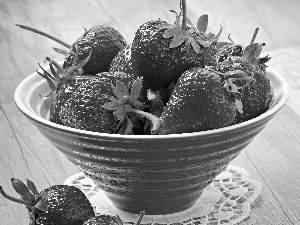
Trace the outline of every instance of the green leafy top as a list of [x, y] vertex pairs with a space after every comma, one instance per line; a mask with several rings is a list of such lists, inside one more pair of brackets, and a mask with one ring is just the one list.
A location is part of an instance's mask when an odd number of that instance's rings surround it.
[[111, 84], [111, 88], [114, 95], [110, 97], [110, 102], [103, 104], [102, 107], [108, 110], [112, 110], [115, 117], [119, 122], [120, 129], [119, 134], [133, 134], [132, 128], [134, 128], [136, 120], [140, 120], [144, 117], [152, 121], [154, 130], [156, 130], [158, 125], [158, 118], [150, 113], [143, 111], [147, 106], [146, 104], [139, 101], [138, 99], [140, 95], [143, 86], [142, 82], [142, 78], [137, 78], [133, 83], [129, 92], [128, 88], [120, 81], [116, 79], [116, 85]]
[[[208, 23], [208, 15], [204, 14], [198, 20], [197, 24], [197, 28], [194, 27], [190, 19], [186, 16], [185, 7], [181, 7], [181, 11], [179, 15], [175, 10], [169, 10], [177, 15], [174, 24], [169, 24], [167, 23], [158, 25], [157, 28], [160, 29], [166, 29], [163, 35], [164, 38], [172, 38], [169, 47], [171, 48], [175, 48], [184, 43], [185, 47], [182, 49], [185, 51], [187, 50], [189, 45], [191, 45], [193, 49], [196, 53], [200, 53], [201, 46], [206, 48], [217, 42], [217, 38], [218, 39], [222, 32], [222, 26], [220, 30], [217, 35], [210, 33], [206, 34], [207, 27]], [[182, 17], [182, 24], [181, 21], [181, 16]]]
[[21, 180], [13, 178], [10, 180], [15, 191], [19, 194], [20, 198], [17, 198], [7, 195], [4, 191], [0, 185], [0, 193], [6, 198], [10, 200], [21, 204], [26, 205], [29, 211], [30, 223], [30, 225], [35, 225], [36, 214], [40, 214], [39, 213], [47, 210], [49, 206], [49, 205], [46, 198], [41, 194], [37, 191], [37, 189], [35, 185], [32, 181], [28, 180], [27, 179], [27, 184], [24, 184]]
[[76, 51], [75, 56], [71, 67], [67, 69], [63, 69], [54, 59], [49, 57], [45, 57], [44, 63], [49, 62], [51, 73], [47, 72], [40, 64], [38, 64], [42, 70], [44, 72], [43, 73], [36, 71], [39, 75], [46, 79], [50, 89], [49, 93], [45, 96], [43, 97], [48, 97], [50, 96], [59, 90], [60, 86], [64, 84], [67, 80], [69, 78], [73, 76], [83, 74], [83, 72], [82, 68], [89, 60], [91, 56], [92, 52], [90, 52], [89, 56], [85, 59], [79, 63], [78, 50], [77, 46], [75, 47]]

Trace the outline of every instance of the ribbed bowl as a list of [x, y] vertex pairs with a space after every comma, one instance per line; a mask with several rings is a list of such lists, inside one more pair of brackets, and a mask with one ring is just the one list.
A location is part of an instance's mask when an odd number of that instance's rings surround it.
[[[268, 69], [267, 73], [272, 83], [274, 90], [273, 104], [269, 110], [256, 118], [239, 124], [219, 129], [201, 132], [165, 135], [140, 135], [132, 136], [91, 132], [62, 126], [49, 121], [49, 109], [51, 102], [51, 98], [39, 97], [48, 93], [49, 88], [46, 81], [41, 78], [36, 72], [30, 75], [20, 83], [15, 92], [15, 101], [18, 108], [40, 131], [48, 139], [73, 163], [87, 176], [91, 178], [106, 194], [116, 207], [127, 212], [138, 213], [144, 209], [148, 215], [173, 213], [187, 209], [193, 206], [204, 190], [218, 174], [222, 172], [226, 167], [254, 138], [267, 124], [270, 119], [277, 113], [287, 100], [288, 96], [288, 88], [284, 79], [272, 69]], [[49, 71], [49, 67], [44, 68]]]

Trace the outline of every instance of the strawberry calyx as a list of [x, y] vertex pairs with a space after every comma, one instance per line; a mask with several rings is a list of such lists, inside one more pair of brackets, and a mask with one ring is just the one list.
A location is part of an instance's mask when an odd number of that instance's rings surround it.
[[[205, 48], [209, 47], [217, 42], [217, 40], [222, 32], [222, 26], [220, 30], [216, 36], [211, 33], [205, 35], [207, 27], [208, 17], [207, 15], [202, 15], [199, 19], [197, 25], [198, 25], [198, 29], [194, 27], [190, 19], [186, 15], [186, 0], [181, 0], [180, 5], [181, 10], [180, 14], [173, 10], [169, 10], [177, 15], [174, 24], [163, 23], [155, 27], [159, 29], [164, 29], [166, 30], [163, 35], [164, 38], [172, 38], [170, 43], [169, 48], [175, 48], [179, 46], [184, 43], [185, 47], [181, 50], [185, 51], [188, 50], [189, 45], [191, 45], [193, 49], [196, 53], [200, 53], [201, 46]], [[181, 16], [182, 18], [182, 24], [181, 21]]]
[[20, 198], [16, 198], [9, 195], [5, 192], [1, 186], [0, 187], [0, 193], [6, 198], [11, 201], [25, 205], [29, 212], [30, 221], [30, 225], [35, 225], [35, 220], [37, 215], [43, 211], [46, 211], [48, 208], [48, 203], [46, 199], [38, 192], [36, 187], [34, 183], [32, 181], [28, 180], [26, 186], [21, 180], [13, 178], [10, 180], [15, 191], [19, 194]]
[[254, 66], [256, 66], [265, 72], [266, 65], [265, 64], [272, 58], [268, 56], [270, 55], [263, 56], [265, 57], [260, 57], [260, 55], [262, 51], [262, 47], [266, 45], [265, 43], [255, 43], [255, 41], [259, 28], [257, 27], [254, 32], [249, 45], [245, 46], [239, 44], [235, 44], [231, 37], [229, 33], [228, 38], [230, 42], [231, 43], [227, 42], [217, 43], [217, 49], [219, 50], [221, 47], [226, 46], [231, 51], [226, 54], [227, 59], [221, 62], [221, 64], [231, 64], [237, 66], [241, 64], [248, 64]]
[[[235, 99], [235, 103], [237, 107], [237, 111], [242, 114], [243, 114], [243, 107], [241, 98], [241, 94], [240, 90], [244, 89], [246, 87], [254, 80], [253, 76], [250, 76], [245, 72], [239, 69], [237, 69], [229, 70], [225, 72], [221, 72], [216, 68], [206, 67], [207, 70], [211, 72], [216, 73], [221, 77], [224, 83], [224, 87], [228, 93], [232, 94], [232, 95]], [[239, 85], [235, 83], [239, 81]]]
[[91, 56], [92, 52], [90, 52], [89, 56], [85, 59], [83, 61], [79, 62], [78, 55], [78, 49], [76, 46], [76, 54], [72, 63], [71, 67], [67, 69], [63, 69], [54, 59], [49, 57], [45, 57], [44, 63], [48, 62], [50, 67], [51, 73], [47, 72], [40, 64], [38, 64], [41, 69], [44, 72], [42, 73], [36, 70], [37, 73], [46, 80], [50, 88], [50, 89], [49, 93], [45, 96], [42, 97], [49, 97], [58, 92], [59, 88], [69, 79], [75, 76], [75, 75], [79, 75], [83, 74], [83, 72], [82, 68], [89, 60]]
[[116, 85], [111, 84], [111, 88], [114, 95], [110, 97], [110, 102], [103, 104], [102, 107], [108, 110], [112, 110], [115, 117], [119, 122], [120, 129], [119, 134], [132, 134], [132, 129], [134, 126], [134, 120], [138, 119], [145, 118], [151, 121], [153, 125], [151, 130], [156, 131], [159, 125], [158, 117], [152, 114], [142, 111], [148, 106], [144, 103], [139, 101], [138, 99], [140, 95], [142, 87], [142, 78], [138, 78], [133, 82], [130, 92], [127, 88], [120, 80], [116, 80]]

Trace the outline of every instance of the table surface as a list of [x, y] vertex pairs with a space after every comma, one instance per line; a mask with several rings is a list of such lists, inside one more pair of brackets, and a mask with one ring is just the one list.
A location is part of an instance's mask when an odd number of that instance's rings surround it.
[[[79, 0], [52, 1], [14, 0], [10, 1], [0, 0], [0, 80], [0, 183], [9, 195], [16, 195], [11, 186], [10, 178], [29, 179], [35, 182], [40, 190], [51, 185], [64, 183], [64, 179], [80, 171], [60, 153], [16, 108], [13, 97], [14, 91], [18, 84], [27, 76], [38, 68], [38, 63], [42, 64], [45, 56], [55, 56], [56, 61], [62, 60], [63, 56], [57, 55], [51, 47], [62, 47], [58, 43], [15, 26], [15, 24], [24, 24], [47, 32], [71, 44], [84, 32], [84, 28], [89, 28], [98, 24], [109, 25], [119, 30], [129, 44], [133, 39], [134, 33], [141, 24], [149, 20], [160, 18], [170, 22], [174, 22], [174, 15], [169, 9], [179, 10], [179, 0], [123, 0], [91, 0], [87, 1]], [[255, 0], [233, 0], [229, 1], [213, 0], [187, 0], [188, 17], [195, 23], [201, 14], [209, 14], [209, 31], [217, 32], [221, 23], [224, 29], [221, 40], [226, 41], [229, 33], [236, 43], [246, 44], [250, 42], [253, 32], [256, 27], [260, 28], [256, 41], [268, 44], [264, 47], [262, 55], [269, 54], [272, 58], [268, 65], [284, 76], [288, 83], [290, 90], [289, 99], [286, 104], [267, 126], [243, 152], [231, 164], [243, 167], [249, 171], [251, 177], [261, 182], [263, 188], [261, 194], [252, 206], [252, 211], [250, 217], [239, 224], [268, 224], [277, 225], [300, 224], [300, 93], [300, 13], [300, 0], [267, 0], [263, 1]], [[25, 207], [7, 200], [0, 196], [0, 224], [28, 224], [29, 221]]]

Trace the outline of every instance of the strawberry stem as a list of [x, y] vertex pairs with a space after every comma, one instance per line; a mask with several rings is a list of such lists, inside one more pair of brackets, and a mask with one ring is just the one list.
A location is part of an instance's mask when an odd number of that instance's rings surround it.
[[148, 119], [152, 122], [152, 133], [156, 133], [156, 132], [158, 129], [160, 125], [160, 122], [158, 117], [152, 114], [141, 110], [135, 109], [131, 108], [133, 107], [128, 107], [127, 110], [127, 112], [132, 112], [140, 115]]
[[256, 38], [257, 34], [259, 30], [258, 26], [255, 30], [251, 40], [250, 45], [253, 44]]
[[27, 201], [21, 200], [23, 199], [18, 199], [8, 195], [8, 194], [5, 193], [1, 185], [0, 187], [0, 193], [6, 198], [14, 202], [23, 204], [27, 206], [31, 206], [30, 207], [34, 206], [34, 203], [32, 203]]
[[182, 25], [182, 29], [185, 30], [186, 30], [186, 19], [187, 15], [185, 14], [187, 14], [186, 9], [186, 0], [181, 0], [182, 16], [183, 14]]
[[145, 211], [141, 211], [138, 219], [136, 223], [134, 224], [136, 225], [140, 225], [140, 224], [142, 220], [144, 215], [145, 215]]
[[16, 24], [16, 26], [18, 26], [22, 28], [36, 33], [51, 39], [59, 43], [68, 48], [71, 48], [72, 46], [66, 43], [55, 37], [53, 37], [53, 36], [46, 33], [38, 30], [34, 28], [32, 28], [28, 26]]

